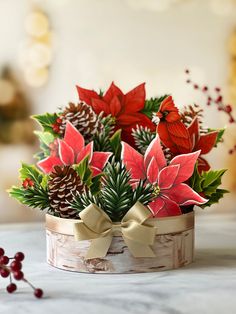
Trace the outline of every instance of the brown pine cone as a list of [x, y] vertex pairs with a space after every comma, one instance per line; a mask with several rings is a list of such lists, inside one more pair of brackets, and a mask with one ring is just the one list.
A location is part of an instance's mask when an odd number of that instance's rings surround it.
[[64, 136], [67, 121], [70, 121], [77, 130], [79, 130], [84, 137], [86, 142], [90, 142], [93, 138], [93, 137], [96, 133], [100, 133], [103, 129], [103, 125], [101, 121], [101, 116], [96, 114], [93, 110], [92, 107], [82, 102], [78, 103], [79, 104], [69, 103], [69, 104], [65, 109], [61, 116], [60, 115], [61, 122], [59, 126], [59, 135]]
[[72, 167], [68, 166], [55, 166], [53, 171], [50, 175], [50, 179], [48, 183], [49, 195], [49, 200], [52, 211], [60, 217], [63, 218], [77, 218], [77, 212], [68, 205], [73, 200], [73, 196], [77, 193], [82, 193], [84, 189], [84, 185], [76, 171]]

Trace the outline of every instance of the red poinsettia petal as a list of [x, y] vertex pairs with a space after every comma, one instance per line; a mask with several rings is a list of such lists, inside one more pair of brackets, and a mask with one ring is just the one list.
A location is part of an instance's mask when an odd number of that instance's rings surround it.
[[192, 151], [195, 148], [199, 140], [199, 135], [200, 137], [199, 130], [199, 124], [198, 119], [199, 118], [195, 117], [190, 125], [189, 124], [188, 130], [192, 146]]
[[164, 195], [173, 201], [182, 206], [184, 206], [196, 204], [203, 204], [207, 202], [208, 200], [202, 197], [197, 193], [189, 186], [183, 183], [179, 184], [178, 184], [167, 190], [163, 190], [162, 195]]
[[153, 156], [148, 166], [147, 171], [147, 178], [149, 182], [153, 184], [157, 183], [158, 174], [159, 172], [159, 168], [157, 164], [156, 160]]
[[164, 167], [160, 172], [158, 178], [158, 185], [161, 190], [166, 189], [170, 189], [173, 185], [174, 184], [179, 172], [180, 166], [181, 165], [169, 165], [171, 166]]
[[201, 155], [202, 155], [206, 154], [210, 152], [214, 146], [215, 145], [218, 133], [217, 131], [213, 131], [215, 132], [211, 132], [203, 135], [202, 134], [195, 148], [197, 150], [201, 149]]
[[92, 99], [100, 99], [100, 97], [94, 90], [90, 90], [82, 88], [78, 86], [76, 86], [79, 96], [79, 98], [80, 100], [85, 102], [87, 104], [91, 106], [92, 104]]
[[93, 167], [97, 169], [101, 172], [108, 161], [108, 160], [112, 154], [113, 153], [105, 152], [94, 152], [92, 158], [92, 159], [90, 163], [91, 167]]
[[114, 96], [111, 101], [109, 105], [111, 114], [112, 116], [116, 117], [121, 110], [121, 104], [119, 98], [116, 96]]
[[200, 174], [204, 171], [207, 171], [211, 168], [209, 164], [204, 158], [200, 157], [198, 159], [198, 170]]
[[182, 213], [180, 207], [173, 201], [167, 198], [160, 196], [157, 198], [148, 205], [148, 206], [152, 212], [154, 217], [159, 217], [157, 218], [164, 217], [181, 215]]
[[93, 142], [91, 142], [85, 146], [78, 155], [76, 161], [77, 164], [79, 164], [85, 157], [90, 156], [89, 161], [90, 162], [91, 162], [93, 153]]
[[69, 122], [67, 122], [66, 127], [64, 139], [64, 143], [65, 141], [73, 150], [75, 155], [77, 156], [78, 153], [83, 149], [84, 145], [84, 138], [80, 132]]
[[119, 114], [118, 118], [117, 116], [116, 124], [123, 129], [124, 128], [131, 126], [129, 125], [134, 125], [139, 124], [142, 120], [143, 114], [139, 113], [130, 114], [126, 113], [121, 113], [123, 114]]
[[127, 143], [132, 147], [136, 147], [135, 145], [135, 141], [133, 136], [132, 135], [132, 130], [128, 128], [126, 129], [127, 128], [123, 129], [121, 133], [121, 137], [122, 141], [126, 142]]
[[52, 172], [54, 166], [59, 165], [63, 165], [63, 164], [59, 157], [54, 156], [50, 156], [38, 162], [37, 165], [43, 172], [47, 174]]
[[100, 174], [101, 172], [101, 170], [95, 167], [92, 167], [91, 165], [92, 177], [94, 177]]
[[109, 115], [111, 113], [109, 105], [104, 101], [100, 99], [92, 99], [92, 107], [96, 114], [98, 114], [102, 112], [106, 113], [105, 114], [105, 115]]
[[133, 179], [145, 179], [146, 177], [144, 166], [144, 163], [143, 156], [128, 144], [124, 142], [122, 142], [122, 149], [121, 158], [123, 162], [127, 169], [128, 170], [130, 171], [132, 180]]
[[110, 103], [114, 96], [124, 97], [122, 96], [124, 96], [122, 92], [114, 83], [113, 81], [106, 93], [104, 94], [103, 99], [105, 102]]
[[62, 140], [58, 140], [59, 146], [59, 156], [64, 165], [73, 165], [75, 162], [75, 155], [73, 150], [66, 142]]
[[190, 178], [193, 173], [195, 165], [199, 155], [200, 155], [200, 151], [199, 151], [188, 154], [185, 154], [179, 155], [175, 157], [171, 160], [170, 165], [179, 165], [179, 170], [177, 178], [175, 180], [175, 184], [178, 184], [183, 182]]
[[152, 141], [149, 145], [145, 153], [144, 158], [144, 163], [146, 168], [147, 168], [153, 156], [155, 159], [159, 170], [166, 166], [166, 162], [165, 158], [160, 142], [159, 136], [157, 135]]
[[123, 104], [124, 106], [124, 111], [127, 113], [134, 113], [140, 111], [144, 108], [146, 94], [145, 89], [145, 83], [143, 83], [136, 87], [125, 95]]

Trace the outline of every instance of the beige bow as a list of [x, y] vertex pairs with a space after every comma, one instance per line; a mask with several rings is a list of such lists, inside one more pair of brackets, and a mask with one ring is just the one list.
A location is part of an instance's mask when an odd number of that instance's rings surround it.
[[118, 233], [122, 234], [123, 238], [131, 253], [135, 257], [156, 257], [150, 245], [152, 245], [154, 241], [156, 232], [154, 226], [148, 225], [146, 221], [150, 218], [150, 211], [145, 206], [138, 202], [125, 214], [120, 224], [113, 223], [107, 214], [100, 208], [94, 204], [91, 204], [83, 210], [80, 214], [81, 221], [74, 223], [74, 233], [76, 240], [92, 240], [91, 244], [86, 256], [87, 259], [105, 257], [111, 244], [113, 236]]

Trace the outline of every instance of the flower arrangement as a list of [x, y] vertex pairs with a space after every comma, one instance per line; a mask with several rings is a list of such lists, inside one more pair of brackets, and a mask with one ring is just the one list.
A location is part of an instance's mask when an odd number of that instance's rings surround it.
[[147, 207], [154, 218], [179, 215], [192, 211], [195, 204], [203, 208], [219, 201], [227, 191], [219, 187], [225, 170], [211, 170], [210, 166], [205, 157], [208, 153], [222, 141], [224, 129], [214, 130], [204, 127], [202, 121], [202, 110], [195, 106], [186, 106], [182, 113], [175, 105], [171, 96], [167, 95], [146, 100], [145, 83], [124, 94], [113, 82], [106, 92], [97, 92], [77, 86], [80, 102], [76, 104], [70, 103], [64, 110], [51, 114], [37, 115], [33, 117], [41, 126], [43, 130], [34, 132], [39, 137], [41, 151], [36, 154], [37, 166], [22, 164], [20, 171], [21, 186], [10, 188], [10, 195], [22, 203], [31, 207], [36, 207], [58, 217], [80, 219], [80, 212], [91, 203], [101, 206], [113, 222], [120, 221], [134, 204], [139, 201]]
[[[183, 111], [178, 109], [170, 95], [146, 99], [145, 83], [124, 94], [113, 82], [106, 92], [89, 90], [77, 86], [79, 97], [78, 104], [71, 103], [66, 107], [53, 114], [37, 115], [33, 117], [42, 127], [42, 131], [35, 131], [40, 141], [40, 152], [35, 155], [38, 160], [36, 166], [23, 163], [20, 172], [21, 185], [12, 187], [9, 191], [10, 195], [25, 205], [47, 211], [46, 222], [48, 238], [49, 263], [59, 268], [98, 272], [124, 272], [143, 271], [146, 262], [148, 270], [176, 268], [190, 263], [193, 258], [194, 205], [204, 208], [218, 202], [228, 191], [221, 188], [221, 180], [226, 170], [212, 170], [205, 156], [222, 141], [224, 129], [211, 129], [203, 127], [202, 110], [198, 105], [184, 107]], [[128, 265], [134, 263], [135, 267], [127, 270], [115, 255], [128, 254]], [[110, 253], [110, 261], [108, 265], [100, 262]], [[152, 263], [147, 262], [147, 257], [156, 257], [156, 251], [159, 257]], [[74, 244], [78, 241], [87, 240], [87, 244]], [[133, 261], [138, 257], [144, 257], [143, 261]], [[118, 240], [117, 235], [122, 235], [123, 241]], [[170, 246], [170, 238], [164, 234], [169, 234], [172, 238]]]

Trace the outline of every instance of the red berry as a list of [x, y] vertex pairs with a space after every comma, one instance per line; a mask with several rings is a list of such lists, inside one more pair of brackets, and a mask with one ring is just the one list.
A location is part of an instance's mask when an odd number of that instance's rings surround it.
[[41, 298], [43, 295], [43, 290], [38, 288], [34, 290], [34, 294], [36, 298]]
[[57, 118], [56, 120], [57, 124], [61, 124], [62, 123], [62, 119], [61, 118]]
[[230, 117], [229, 123], [234, 123], [235, 121], [233, 117]]
[[209, 95], [208, 100], [209, 102], [213, 100], [212, 99]]
[[216, 92], [220, 92], [222, 90], [218, 87], [216, 87], [215, 90]]
[[187, 84], [191, 83], [191, 81], [189, 78], [187, 81], [186, 79], [186, 83], [189, 83]]
[[25, 256], [24, 255], [22, 252], [17, 252], [14, 257], [15, 260], [20, 262], [24, 260]]
[[4, 268], [0, 269], [0, 275], [4, 278], [8, 277], [10, 275], [10, 271], [9, 273], [8, 269], [2, 269]]
[[229, 154], [233, 154], [234, 150], [232, 149], [230, 149], [229, 152]]
[[14, 261], [12, 261], [12, 264], [11, 262], [10, 267], [12, 271], [16, 271], [21, 270], [22, 266], [21, 262], [20, 262], [16, 260]]
[[6, 253], [5, 252], [3, 248], [0, 248], [0, 256], [2, 256]]
[[60, 129], [58, 125], [56, 124], [55, 124], [51, 127], [53, 127], [53, 131], [56, 133], [58, 133]]
[[228, 113], [232, 112], [232, 108], [231, 105], [227, 105], [225, 108], [225, 111]]
[[1, 256], [0, 259], [0, 264], [7, 265], [9, 262], [9, 258], [6, 256]]
[[33, 180], [29, 180], [28, 183], [30, 187], [33, 187], [34, 185], [34, 181]]
[[208, 87], [206, 86], [204, 86], [203, 89], [204, 93], [206, 91], [208, 91]]
[[189, 69], [186, 69], [185, 72], [187, 74], [191, 73], [190, 72]]
[[223, 102], [222, 101], [222, 96], [221, 95], [214, 101], [217, 103]]
[[24, 273], [23, 272], [19, 270], [20, 271], [17, 271], [13, 272], [13, 277], [14, 275], [15, 280], [22, 280], [24, 277]]
[[6, 288], [6, 289], [8, 293], [12, 293], [17, 290], [17, 288], [16, 284], [13, 283], [9, 284]]
[[28, 188], [29, 184], [29, 183], [27, 179], [25, 179], [22, 184], [23, 188], [26, 189]]
[[198, 89], [200, 87], [196, 84], [194, 84], [194, 89]]

